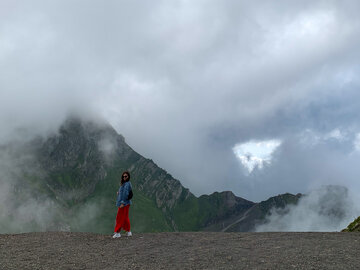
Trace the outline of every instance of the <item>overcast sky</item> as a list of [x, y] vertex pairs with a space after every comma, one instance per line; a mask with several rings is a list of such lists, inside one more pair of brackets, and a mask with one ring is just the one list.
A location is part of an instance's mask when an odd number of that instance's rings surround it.
[[56, 128], [71, 110], [84, 114], [104, 117], [123, 135], [130, 146], [145, 157], [152, 159], [197, 195], [230, 189], [238, 196], [257, 201], [285, 192], [303, 193], [325, 184], [341, 184], [360, 194], [360, 128], [359, 124], [360, 102], [359, 80], [360, 62], [360, 1], [291, 1], [287, 0], [271, 1], [204, 1], [140, 1], [134, 0], [30, 1], [0, 0], [0, 112], [1, 140], [6, 140], [20, 127], [31, 127], [36, 133]]

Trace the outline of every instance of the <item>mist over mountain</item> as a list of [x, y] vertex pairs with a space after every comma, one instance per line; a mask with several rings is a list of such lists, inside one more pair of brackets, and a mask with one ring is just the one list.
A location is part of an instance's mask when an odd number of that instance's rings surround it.
[[[46, 136], [38, 136], [30, 140], [15, 140], [0, 147], [0, 233], [55, 230], [74, 231], [88, 231], [104, 233], [112, 232], [116, 213], [115, 200], [121, 173], [125, 170], [129, 170], [134, 191], [133, 205], [130, 214], [134, 231], [196, 231], [200, 230], [213, 231], [296, 230], [334, 230], [343, 225], [343, 219], [348, 223], [349, 213], [354, 213], [346, 189], [333, 187], [319, 193], [320, 201], [314, 201], [312, 193], [306, 196], [287, 194], [279, 195], [257, 203], [235, 196], [231, 191], [221, 192], [196, 197], [177, 180], [164, 170], [160, 168], [150, 159], [145, 158], [136, 152], [125, 142], [125, 138], [117, 133], [112, 126], [103, 121], [91, 121], [71, 116], [60, 127], [58, 131]], [[297, 226], [293, 226], [294, 220], [310, 213], [313, 226], [306, 226], [301, 222], [297, 222]], [[332, 225], [325, 226], [316, 220], [319, 215], [331, 220], [335, 217], [337, 221]]]
[[329, 185], [312, 191], [309, 194], [303, 195], [296, 205], [287, 205], [281, 209], [272, 208], [265, 219], [264, 224], [260, 224], [256, 227], [256, 231], [339, 231], [346, 227], [349, 223], [359, 212], [359, 207], [356, 205], [351, 197], [347, 188], [340, 186], [333, 186]]

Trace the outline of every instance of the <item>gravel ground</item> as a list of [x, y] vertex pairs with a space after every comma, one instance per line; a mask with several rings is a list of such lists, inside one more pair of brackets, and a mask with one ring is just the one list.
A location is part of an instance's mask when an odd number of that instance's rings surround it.
[[112, 239], [110, 235], [103, 235], [88, 233], [51, 232], [44, 233], [8, 234], [0, 234], [0, 269], [360, 269], [360, 233], [288, 233], [213, 233], [195, 232], [173, 233], [155, 233], [135, 234], [130, 238], [123, 236], [118, 239]]

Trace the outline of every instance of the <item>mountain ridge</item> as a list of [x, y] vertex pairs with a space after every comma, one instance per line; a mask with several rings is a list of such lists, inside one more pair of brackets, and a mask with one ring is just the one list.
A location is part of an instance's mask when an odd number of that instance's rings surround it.
[[[31, 157], [31, 165], [25, 166], [18, 180], [19, 185], [15, 188], [31, 191], [29, 196], [50, 198], [54, 204], [54, 208], [59, 209], [59, 214], [52, 223], [55, 228], [65, 228], [72, 231], [108, 232], [112, 230], [115, 212], [115, 194], [118, 188], [121, 173], [126, 170], [130, 171], [134, 192], [133, 204], [130, 216], [135, 231], [220, 231], [227, 227], [232, 231], [252, 231], [257, 223], [262, 222], [271, 207], [284, 207], [289, 203], [296, 203], [300, 196], [289, 194], [280, 195], [273, 197], [272, 202], [266, 201], [255, 203], [234, 195], [231, 191], [215, 192], [209, 195], [195, 196], [176, 179], [163, 169], [158, 166], [150, 159], [143, 157], [126, 144], [125, 138], [121, 135], [108, 123], [86, 121], [73, 117], [66, 120], [57, 133], [51, 135], [46, 138], [36, 138], [18, 151], [26, 149]], [[25, 167], [31, 167], [28, 171]]]

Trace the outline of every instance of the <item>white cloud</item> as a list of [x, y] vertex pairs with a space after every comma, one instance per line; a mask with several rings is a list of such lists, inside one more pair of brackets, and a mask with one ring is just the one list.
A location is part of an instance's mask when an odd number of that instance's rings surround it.
[[314, 130], [308, 128], [299, 134], [300, 142], [306, 147], [313, 147], [321, 143], [325, 143], [329, 141], [334, 140], [340, 142], [344, 142], [350, 139], [348, 132], [343, 130], [343, 131], [338, 128], [336, 128], [328, 132], [321, 132]]
[[354, 143], [354, 147], [356, 151], [360, 151], [360, 133], [358, 133], [355, 138]]
[[331, 131], [327, 134], [325, 134], [324, 138], [327, 139], [335, 139], [339, 141], [345, 140], [346, 139], [346, 135], [343, 133], [338, 129], [335, 129]]
[[287, 24], [272, 24], [268, 22], [263, 26], [267, 29], [266, 42], [267, 49], [274, 54], [287, 54], [292, 52], [296, 49], [302, 49], [308, 52], [325, 44], [334, 36], [335, 32], [334, 32], [337, 27], [335, 14], [333, 10], [315, 10], [302, 12], [293, 18], [288, 18]]
[[251, 141], [241, 144], [237, 144], [233, 147], [233, 151], [236, 156], [246, 168], [250, 174], [257, 166], [260, 169], [262, 169], [265, 163], [270, 164], [273, 152], [281, 145], [281, 141], [277, 140], [267, 140], [265, 141]]

